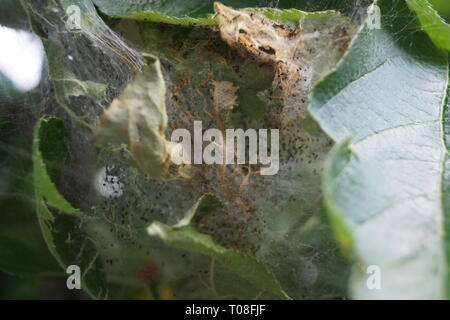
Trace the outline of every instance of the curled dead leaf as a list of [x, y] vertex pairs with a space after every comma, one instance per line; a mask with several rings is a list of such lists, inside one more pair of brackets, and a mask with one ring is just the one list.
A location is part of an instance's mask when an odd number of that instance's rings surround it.
[[161, 179], [171, 179], [184, 174], [183, 172], [186, 168], [175, 167], [171, 162], [171, 153], [178, 150], [177, 143], [166, 140], [165, 135], [168, 120], [166, 112], [165, 99], [166, 88], [158, 59], [151, 57], [151, 61], [124, 90], [120, 96], [113, 101], [109, 108], [105, 110], [96, 128], [96, 142], [103, 147], [113, 145], [118, 146], [125, 145], [132, 155], [134, 165], [151, 177]]
[[243, 55], [255, 59], [260, 62], [273, 64], [276, 77], [284, 93], [291, 94], [296, 91], [296, 87], [302, 76], [301, 72], [302, 66], [301, 55], [302, 31], [300, 27], [295, 27], [267, 19], [262, 13], [256, 12], [246, 12], [233, 9], [215, 1], [214, 8], [219, 22], [218, 24], [222, 39], [229, 45], [235, 48]]

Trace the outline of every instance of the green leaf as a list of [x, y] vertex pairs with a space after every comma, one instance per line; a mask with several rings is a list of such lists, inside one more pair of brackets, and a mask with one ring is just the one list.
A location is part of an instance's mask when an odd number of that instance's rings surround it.
[[[333, 233], [338, 243], [343, 249], [344, 254], [352, 254], [355, 244], [352, 233], [346, 225], [345, 221], [341, 218], [346, 214], [338, 210], [340, 206], [336, 206], [333, 201], [333, 193], [335, 189], [334, 182], [338, 179], [340, 174], [348, 163], [351, 157], [355, 155], [350, 148], [351, 139], [347, 139], [340, 145], [336, 147], [331, 151], [327, 162], [324, 169], [323, 179], [324, 199], [330, 222], [333, 227]], [[348, 255], [351, 260], [354, 256]]]
[[[47, 163], [62, 163], [68, 155], [63, 150], [69, 151], [66, 145], [63, 122], [55, 117], [47, 120], [40, 120], [35, 130], [33, 148], [36, 207], [38, 219], [43, 236], [50, 251], [63, 269], [70, 265], [79, 265], [82, 275], [82, 288], [93, 297], [101, 299], [107, 297], [106, 281], [98, 251], [90, 239], [80, 229], [79, 215], [70, 215], [64, 214], [81, 214], [80, 210], [75, 208], [59, 193], [47, 172]], [[61, 211], [53, 213], [54, 209]]]
[[423, 28], [428, 34], [431, 39], [438, 48], [445, 50], [450, 51], [450, 26], [439, 14], [431, 5], [427, 0], [406, 0], [409, 8], [415, 12]]
[[[208, 26], [218, 24], [214, 16], [213, 5], [215, 1], [210, 0], [206, 1], [202, 0], [187, 1], [181, 0], [170, 1], [166, 0], [156, 2], [150, 1], [117, 1], [113, 3], [106, 0], [94, 0], [95, 3], [102, 12], [110, 16], [131, 19], [182, 25]], [[289, 9], [285, 10], [270, 8], [254, 8], [245, 10], [249, 12], [258, 12], [263, 14], [270, 19], [282, 21], [297, 21], [304, 18], [319, 18], [329, 16], [335, 14], [335, 11], [306, 12], [296, 9]], [[252, 0], [241, 1], [231, 0], [222, 1], [225, 5], [242, 8], [249, 7], [259, 7], [262, 3]]]
[[292, 8], [293, 9], [287, 9], [265, 8], [247, 8], [242, 11], [249, 13], [261, 13], [266, 17], [272, 20], [283, 22], [297, 22], [303, 19], [313, 19], [329, 17], [333, 16], [337, 14], [337, 12], [332, 10], [311, 12], [307, 12]]
[[54, 118], [47, 120], [41, 120], [35, 130], [35, 133], [33, 147], [34, 171], [35, 188], [36, 196], [45, 198], [46, 202], [51, 206], [66, 213], [77, 214], [82, 212], [78, 209], [73, 208], [71, 204], [59, 193], [55, 185], [50, 178], [44, 159], [41, 148], [41, 139], [52, 146], [57, 151], [52, 154], [60, 159], [57, 160], [62, 160], [61, 157], [64, 157], [64, 152], [65, 146], [64, 135], [60, 135], [64, 130], [63, 124], [61, 120]]
[[214, 196], [208, 195], [203, 195], [178, 225], [170, 226], [160, 222], [154, 222], [149, 226], [147, 230], [150, 235], [159, 238], [169, 245], [181, 249], [193, 252], [197, 252], [211, 257], [233, 272], [245, 279], [255, 286], [265, 291], [275, 294], [280, 297], [286, 299], [290, 299], [283, 290], [273, 274], [268, 268], [255, 258], [249, 255], [245, 254], [233, 249], [228, 249], [215, 243], [211, 236], [200, 233], [190, 224], [197, 214], [208, 214], [208, 211], [217, 209], [218, 203]]
[[29, 276], [39, 274], [44, 274], [60, 272], [61, 270], [54, 260], [49, 259], [45, 256], [44, 256], [35, 249], [21, 241], [2, 234], [0, 234], [0, 270], [16, 275], [25, 276]]
[[448, 22], [450, 21], [450, 2], [449, 2], [446, 0], [429, 0], [429, 2], [435, 10], [437, 10], [440, 15]]
[[79, 225], [80, 222], [62, 213], [53, 213], [46, 205], [42, 198], [38, 198], [36, 206], [37, 208], [37, 213], [43, 236], [51, 253], [59, 264], [64, 270], [71, 265], [80, 266], [82, 289], [93, 298], [98, 299], [107, 299], [109, 295], [104, 268], [98, 250], [90, 238], [80, 230]]
[[[315, 87], [309, 110], [327, 133], [338, 142], [343, 142], [331, 155], [324, 174], [324, 197], [337, 239], [356, 264], [349, 288], [354, 298], [404, 299], [408, 298], [433, 299], [448, 297], [449, 238], [448, 233], [449, 198], [448, 117], [449, 58], [435, 48], [424, 32], [417, 32], [413, 14], [404, 1], [382, 0], [377, 3], [381, 10], [382, 28], [378, 30], [365, 26], [353, 42], [346, 56], [336, 69]], [[372, 265], [381, 267], [381, 290], [369, 290], [367, 268]], [[353, 136], [352, 144], [346, 139]]]

